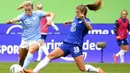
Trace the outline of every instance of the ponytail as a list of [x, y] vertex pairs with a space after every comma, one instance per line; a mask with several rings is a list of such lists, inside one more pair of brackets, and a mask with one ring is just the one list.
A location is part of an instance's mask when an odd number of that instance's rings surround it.
[[96, 11], [100, 9], [102, 5], [102, 0], [95, 0], [97, 1], [93, 4], [88, 4], [84, 6], [88, 7], [89, 11], [90, 10]]

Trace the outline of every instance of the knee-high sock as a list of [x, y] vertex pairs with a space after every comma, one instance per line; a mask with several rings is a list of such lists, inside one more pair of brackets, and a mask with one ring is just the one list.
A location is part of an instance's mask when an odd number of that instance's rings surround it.
[[90, 72], [99, 72], [99, 69], [96, 68], [91, 65], [85, 65], [85, 71]]
[[120, 55], [121, 63], [124, 63], [124, 56], [126, 51], [125, 50], [121, 50]]
[[26, 69], [29, 65], [31, 62], [33, 58], [33, 54], [29, 53], [28, 53], [26, 58], [24, 62], [23, 68]]
[[34, 73], [38, 73], [40, 70], [44, 68], [49, 64], [50, 60], [48, 57], [45, 57], [44, 59], [40, 61], [38, 65], [37, 65], [33, 71]]

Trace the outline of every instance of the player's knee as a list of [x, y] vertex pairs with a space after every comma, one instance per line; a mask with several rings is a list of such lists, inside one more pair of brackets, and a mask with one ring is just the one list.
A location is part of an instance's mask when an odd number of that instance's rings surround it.
[[35, 53], [35, 48], [29, 48], [29, 53], [33, 53], [31, 54]]
[[86, 70], [84, 69], [86, 68], [82, 67], [80, 68], [79, 69], [79, 70], [84, 72]]
[[38, 49], [40, 47], [30, 47], [29, 49], [29, 53], [30, 53], [34, 54]]
[[126, 46], [125, 49], [127, 52], [129, 50], [129, 46]]

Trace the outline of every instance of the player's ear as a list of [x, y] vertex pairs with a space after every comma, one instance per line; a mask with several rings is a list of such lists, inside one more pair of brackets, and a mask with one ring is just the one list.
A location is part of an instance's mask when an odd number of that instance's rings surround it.
[[34, 9], [33, 4], [32, 5], [32, 9]]

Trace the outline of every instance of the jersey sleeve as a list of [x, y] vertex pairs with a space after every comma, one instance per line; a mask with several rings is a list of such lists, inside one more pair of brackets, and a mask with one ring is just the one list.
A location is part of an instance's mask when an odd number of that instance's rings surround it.
[[86, 18], [86, 20], [91, 26], [91, 22], [89, 18]]
[[19, 20], [17, 21], [22, 21], [23, 17], [24, 17], [23, 14], [18, 15], [16, 18]]
[[128, 22], [128, 31], [130, 31], [130, 24]]
[[40, 18], [44, 16], [45, 16], [45, 12], [41, 11], [38, 11]]
[[116, 19], [114, 26], [114, 32], [117, 37], [118, 34], [117, 30], [118, 26], [118, 21]]

